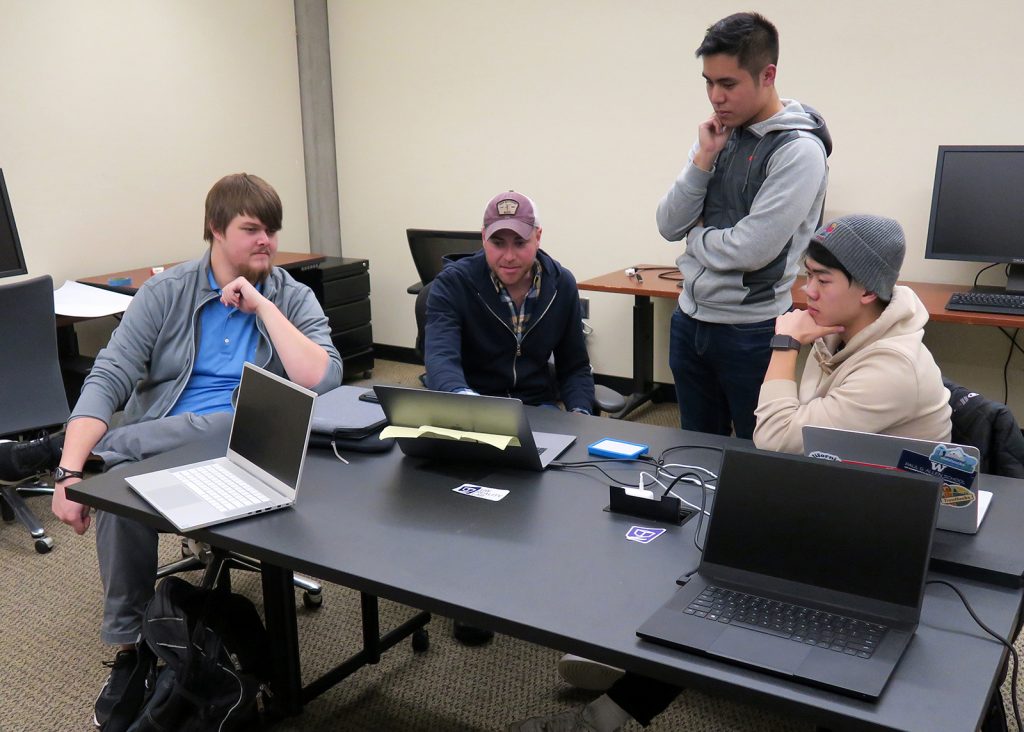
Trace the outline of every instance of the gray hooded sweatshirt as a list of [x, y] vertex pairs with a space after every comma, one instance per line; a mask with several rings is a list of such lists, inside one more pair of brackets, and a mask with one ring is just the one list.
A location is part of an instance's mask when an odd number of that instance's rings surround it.
[[661, 234], [669, 241], [686, 240], [686, 250], [675, 261], [685, 280], [678, 302], [683, 313], [701, 321], [732, 324], [760, 322], [784, 313], [792, 306], [791, 289], [810, 238], [820, 223], [828, 176], [827, 157], [832, 150], [831, 139], [823, 119], [816, 111], [793, 100], [781, 100], [785, 108], [765, 121], [734, 130], [710, 173], [691, 163], [700, 143], [693, 144], [687, 164], [658, 206], [657, 221]]

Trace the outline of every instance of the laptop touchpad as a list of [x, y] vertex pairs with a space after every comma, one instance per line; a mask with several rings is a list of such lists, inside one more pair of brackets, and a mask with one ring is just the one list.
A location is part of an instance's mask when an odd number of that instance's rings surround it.
[[791, 676], [811, 651], [811, 647], [786, 639], [751, 630], [728, 627], [707, 650], [709, 654], [726, 658], [742, 663], [753, 664]]
[[158, 505], [164, 510], [170, 510], [196, 503], [205, 503], [200, 499], [189, 489], [181, 485], [171, 485], [151, 491], [149, 495], [151, 500]]

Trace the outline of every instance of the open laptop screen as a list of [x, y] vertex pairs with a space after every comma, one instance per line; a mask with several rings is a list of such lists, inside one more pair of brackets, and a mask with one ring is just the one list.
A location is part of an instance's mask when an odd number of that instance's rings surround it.
[[940, 491], [938, 480], [896, 472], [850, 466], [796, 456], [750, 451], [726, 450], [702, 561], [914, 608], [918, 606]]
[[228, 448], [294, 489], [297, 485], [305, 452], [313, 397], [306, 392], [247, 366], [243, 371]]

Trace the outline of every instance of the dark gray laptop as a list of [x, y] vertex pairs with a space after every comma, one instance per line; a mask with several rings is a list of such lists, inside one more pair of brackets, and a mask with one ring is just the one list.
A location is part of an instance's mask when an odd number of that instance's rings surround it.
[[182, 532], [292, 505], [296, 500], [304, 462], [316, 393], [245, 362], [237, 399], [226, 457], [129, 477], [125, 479], [135, 491]]
[[413, 428], [429, 426], [466, 432], [474, 432], [513, 437], [520, 443], [503, 449], [475, 442], [427, 437], [399, 437], [395, 440], [405, 454], [416, 457], [454, 461], [478, 461], [539, 471], [544, 469], [576, 440], [576, 436], [532, 431], [522, 402], [516, 399], [378, 385], [374, 388], [390, 426]]
[[981, 463], [979, 450], [973, 446], [814, 426], [803, 426], [802, 431], [805, 454], [811, 457], [897, 469], [906, 450], [929, 458], [933, 467], [940, 471], [948, 467], [958, 467], [975, 475], [973, 484], [964, 490], [945, 486], [937, 522], [937, 528], [971, 534], [977, 533], [992, 501], [992, 492], [981, 490], [982, 476], [978, 472]]
[[862, 698], [875, 699], [880, 695], [918, 624], [942, 481], [935, 478], [760, 451], [730, 449], [725, 452], [700, 565], [693, 578], [636, 631], [640, 638], [759, 669]]

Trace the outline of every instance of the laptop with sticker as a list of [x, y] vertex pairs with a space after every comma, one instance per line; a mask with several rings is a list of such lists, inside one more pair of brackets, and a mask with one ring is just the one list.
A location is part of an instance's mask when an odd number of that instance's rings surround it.
[[982, 477], [979, 472], [980, 452], [973, 446], [823, 427], [803, 426], [804, 452], [806, 456], [850, 463], [871, 465], [943, 477], [943, 489], [937, 528], [969, 534], [977, 533], [992, 501], [992, 493], [981, 489]]
[[745, 449], [725, 450], [699, 567], [686, 584], [636, 631], [640, 638], [866, 699], [878, 699], [916, 629], [919, 618], [941, 487], [937, 478], [890, 470], [850, 466], [803, 457]]
[[538, 471], [543, 470], [575, 441], [576, 437], [572, 435], [531, 431], [523, 402], [517, 399], [378, 385], [374, 387], [389, 424], [381, 436], [389, 436], [395, 432], [396, 442], [406, 455], [435, 460], [483, 462]]
[[183, 532], [293, 505], [296, 501], [305, 458], [316, 393], [249, 363], [244, 363], [227, 451], [224, 457], [125, 478], [131, 487], [179, 530]]

